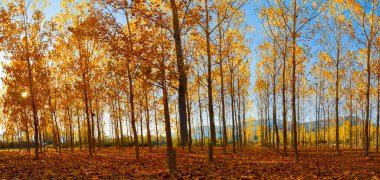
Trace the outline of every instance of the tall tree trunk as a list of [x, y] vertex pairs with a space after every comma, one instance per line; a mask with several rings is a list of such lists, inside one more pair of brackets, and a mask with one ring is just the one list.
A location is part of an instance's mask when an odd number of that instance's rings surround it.
[[[29, 57], [27, 57], [28, 68], [29, 80], [29, 88], [31, 99], [31, 103], [33, 115], [34, 130], [35, 148], [35, 159], [38, 160], [39, 158], [38, 149], [39, 143], [39, 139], [38, 120], [37, 109], [35, 99], [34, 89], [33, 80], [32, 70], [31, 63]], [[28, 44], [28, 42], [25, 43]]]
[[16, 131], [17, 135], [18, 147], [19, 152], [21, 152], [22, 147], [21, 136], [20, 124], [19, 121], [16, 125]]
[[74, 144], [73, 140], [74, 142], [73, 128], [71, 116], [69, 111], [68, 115], [69, 113], [69, 124], [70, 122], [69, 126], [70, 138], [70, 144], [71, 152], [75, 151], [74, 150]]
[[92, 102], [92, 99], [90, 99], [89, 104], [90, 111], [89, 114], [90, 112], [91, 124], [91, 145], [92, 145], [91, 147], [94, 154], [95, 152], [95, 130], [94, 115], [92, 104], [93, 100]]
[[261, 146], [264, 146], [265, 139], [264, 134], [265, 134], [264, 131], [264, 120], [263, 113], [263, 109], [262, 105], [261, 105], [259, 113], [260, 121], [260, 140]]
[[49, 92], [49, 100], [50, 112], [52, 123], [53, 139], [54, 149], [55, 147], [56, 152], [58, 152], [57, 143], [57, 137], [55, 129], [54, 114], [53, 108], [54, 108], [51, 102], [50, 89]]
[[[335, 109], [336, 127], [336, 152], [337, 150], [338, 155], [340, 155], [339, 142], [339, 77], [339, 71], [340, 53], [340, 47], [338, 43], [337, 51], [337, 55], [336, 70], [336, 83], [335, 88], [336, 92], [335, 103]], [[344, 121], [343, 124], [344, 126]]]
[[361, 112], [362, 129], [361, 133], [362, 141], [362, 148], [365, 149], [366, 145], [366, 126], [365, 128], [366, 122], [365, 117], [366, 113], [365, 115], [366, 111], [365, 113], [365, 107], [363, 106], [366, 106], [362, 104], [361, 110], [362, 114]]
[[177, 65], [179, 76], [178, 99], [178, 104], [180, 119], [180, 126], [181, 146], [183, 146], [187, 145], [188, 141], [187, 117], [185, 116], [187, 115], [186, 111], [186, 103], [187, 81], [186, 70], [185, 66], [182, 46], [181, 37], [181, 32], [179, 20], [177, 4], [176, 4], [175, 0], [170, 0], [171, 9], [173, 18], [172, 19], [173, 29], [173, 33], [175, 44], [176, 53], [177, 59]]
[[376, 153], [378, 153], [379, 145], [379, 126], [380, 112], [379, 107], [380, 109], [380, 72], [378, 72], [377, 77], [378, 75], [377, 80], [377, 110], [376, 127]]
[[111, 101], [111, 109], [113, 117], [112, 119], [114, 126], [114, 140], [117, 148], [120, 148], [119, 130], [119, 126], [117, 110], [116, 103], [114, 99], [109, 100]]
[[293, 64], [292, 71], [292, 84], [291, 82], [292, 88], [292, 103], [291, 101], [292, 109], [292, 121], [293, 141], [293, 145], [295, 157], [295, 159], [298, 163], [299, 158], [297, 142], [297, 128], [296, 111], [296, 103], [295, 105], [296, 97], [295, 91], [296, 85], [296, 64], [297, 66], [296, 59], [296, 39], [297, 35], [296, 32], [297, 12], [297, 1], [295, 0], [293, 3], [294, 7], [293, 12], [293, 18], [292, 37], [292, 50], [293, 48], [292, 57], [292, 66]]
[[358, 145], [358, 133], [359, 135], [358, 128], [358, 123], [359, 125], [358, 116], [358, 111], [357, 113], [358, 110], [356, 106], [355, 113], [355, 125], [356, 123], [355, 130], [355, 146], [357, 149]]
[[[33, 72], [30, 58], [30, 54], [28, 46], [29, 42], [28, 41], [28, 37], [24, 38], [26, 39], [25, 45], [26, 57], [28, 72], [28, 86], [30, 94], [31, 100], [30, 104], [31, 102], [33, 117], [34, 130], [35, 150], [35, 159], [37, 160], [39, 159], [38, 148], [39, 139], [38, 134], [39, 136], [38, 123], [39, 125], [38, 121], [37, 108], [36, 104], [34, 88], [33, 79]], [[24, 32], [25, 30], [25, 34], [28, 34], [28, 29], [26, 25]]]
[[189, 126], [188, 130], [189, 134], [188, 145], [188, 149], [190, 153], [191, 151], [192, 142], [191, 127], [191, 117], [190, 119], [191, 113], [191, 103], [189, 97], [189, 91], [187, 91], [186, 96], [187, 107], [187, 111], [188, 117], [187, 116], [188, 124], [188, 128]]
[[241, 114], [241, 98], [240, 89], [241, 91], [240, 84], [240, 80], [238, 77], [237, 86], [237, 109], [238, 119], [237, 117], [238, 121], [237, 120], [238, 124], [238, 128], [239, 146], [240, 151], [242, 148], [242, 131]]
[[271, 148], [272, 142], [271, 130], [270, 115], [270, 109], [269, 111], [270, 105], [269, 98], [270, 94], [269, 89], [271, 87], [267, 86], [266, 87], [266, 109], [267, 129], [266, 133], [267, 131], [267, 147]]
[[244, 145], [246, 148], [247, 144], [247, 133], [246, 118], [246, 95], [244, 92], [243, 97], [243, 135]]
[[30, 156], [31, 151], [30, 150], [30, 141], [29, 132], [29, 128], [28, 117], [25, 110], [23, 110], [26, 120], [26, 133], [27, 147], [27, 151]]
[[231, 109], [232, 115], [231, 113], [232, 121], [232, 133], [233, 149], [233, 153], [236, 153], [236, 145], [235, 128], [235, 105], [234, 100], [235, 102], [234, 98], [235, 100], [234, 93], [234, 82], [233, 73], [231, 69], [230, 71], [230, 82], [231, 98]]
[[180, 134], [180, 129], [178, 125], [177, 108], [175, 108], [175, 117], [176, 131], [177, 135], [176, 133], [177, 137], [176, 135], [177, 141], [177, 146], [181, 146], [181, 141], [180, 137], [181, 139]]
[[140, 132], [141, 142], [141, 146], [143, 149], [145, 145], [144, 144], [143, 128], [143, 123], [142, 110], [143, 110], [141, 106], [140, 106], [139, 110], [140, 109], [139, 113], [140, 115]]
[[286, 103], [287, 105], [286, 98], [286, 81], [285, 83], [286, 77], [286, 68], [287, 48], [287, 43], [288, 39], [286, 36], [285, 41], [284, 51], [283, 58], [283, 62], [282, 87], [282, 109], [283, 127], [283, 140], [284, 156], [287, 156], [287, 114]]
[[97, 99], [96, 100], [96, 118], [97, 126], [98, 134], [97, 138], [98, 148], [99, 151], [101, 146], [102, 148], [102, 141], [101, 130], [102, 132], [100, 118], [99, 103]]
[[[198, 99], [199, 115], [200, 127], [201, 137], [200, 142], [201, 140], [201, 150], [203, 150], [204, 143], [203, 145], [204, 139], [204, 133], [203, 126], [202, 109], [201, 99], [200, 88], [201, 84], [200, 82], [199, 67], [198, 68], [197, 74], [198, 78], [197, 80], [198, 82], [198, 88], [197, 86], [198, 94]], [[225, 136], [227, 136], [226, 132], [224, 131], [225, 140], [227, 137]], [[225, 122], [224, 120], [224, 124], [225, 126]], [[225, 143], [227, 142], [226, 140]]]
[[327, 125], [327, 130], [328, 134], [327, 132], [327, 138], [328, 146], [330, 146], [330, 106], [328, 101], [327, 108], [327, 122], [328, 120]]
[[[301, 97], [300, 92], [300, 85], [298, 85], [297, 88], [298, 89], [297, 92], [297, 118], [298, 120], [302, 119], [300, 117], [300, 111], [301, 113], [300, 106], [301, 103], [300, 102]], [[298, 134], [297, 132], [298, 137], [297, 140], [298, 138], [297, 146], [299, 146], [299, 142], [301, 138], [300, 137], [300, 122], [297, 122], [297, 128], [298, 128], [297, 130]], [[300, 80], [302, 78], [301, 76]]]
[[69, 129], [67, 125], [65, 128], [65, 137], [64, 141], [66, 144], [67, 145], [66, 148], [67, 152], [69, 149], [69, 142], [70, 144], [69, 140], [70, 142], [69, 137], [69, 130], [67, 129]]
[[[121, 111], [122, 109], [121, 108], [120, 97], [117, 97], [117, 108], [119, 124], [120, 134], [120, 147], [123, 148], [124, 146], [123, 133], [122, 118], [122, 111]], [[99, 134], [98, 135], [99, 137]]]
[[86, 77], [85, 73], [82, 74], [83, 78], [84, 92], [84, 99], [86, 115], [87, 125], [87, 131], [88, 137], [87, 142], [88, 140], [88, 145], [89, 155], [92, 156], [92, 137], [91, 132], [92, 132], [91, 128], [89, 107], [87, 91], [87, 86]]
[[370, 96], [371, 78], [371, 48], [372, 38], [371, 41], [368, 42], [367, 53], [367, 81], [366, 100], [366, 112], [365, 119], [366, 117], [365, 124], [365, 155], [368, 156], [370, 148], [369, 128], [369, 122], [370, 100]]
[[[163, 97], [164, 114], [165, 122], [165, 127], [167, 146], [168, 166], [169, 170], [176, 170], [176, 153], [174, 149], [173, 148], [171, 133], [170, 113], [169, 112], [168, 93], [166, 85], [166, 77], [165, 68], [164, 57], [161, 61], [161, 82]], [[171, 3], [174, 3], [174, 0], [171, 0]]]
[[57, 114], [57, 89], [55, 89], [55, 98], [54, 96], [55, 100], [53, 114], [54, 115], [54, 119], [56, 130], [55, 130], [57, 134], [57, 138], [59, 153], [61, 156], [61, 135], [60, 130], [58, 125]]
[[[221, 91], [220, 89], [221, 97], [221, 113], [223, 125], [223, 139], [222, 143], [223, 149], [223, 154], [226, 154], [227, 152], [226, 148], [227, 144], [227, 136], [225, 112], [225, 105], [224, 86], [224, 77], [223, 66], [222, 47], [222, 39], [223, 41], [222, 34], [222, 30], [220, 25], [218, 29], [219, 33], [219, 46], [218, 50], [219, 60], [219, 66], [221, 82]], [[218, 22], [220, 22], [220, 13], [218, 10]], [[199, 74], [199, 71], [198, 69], [198, 73]], [[198, 75], [198, 77], [200, 76]]]
[[157, 147], [158, 149], [160, 145], [159, 138], [158, 128], [157, 115], [156, 104], [154, 107], [154, 113], [155, 127], [156, 137]]
[[214, 116], [213, 104], [212, 79], [212, 62], [210, 42], [210, 36], [209, 21], [209, 17], [208, 0], [204, 0], [205, 5], [206, 17], [206, 27], [205, 32], [206, 38], [207, 58], [207, 81], [208, 97], [209, 115], [210, 127], [211, 141], [214, 146], [216, 145], [216, 134]]
[[127, 98], [125, 98], [124, 109], [125, 113], [125, 117], [126, 121], [125, 120], [126, 134], [126, 142], [128, 147], [130, 146], [130, 142], [132, 142], [133, 141], [131, 137], [132, 137], [131, 132], [130, 123], [129, 125], [128, 119], [130, 119], [127, 107], [128, 105], [129, 104], [125, 102], [127, 102]]
[[146, 109], [146, 120], [147, 136], [147, 144], [150, 152], [151, 150], [152, 152], [151, 134], [150, 129], [150, 113], [149, 109], [148, 96], [149, 92], [147, 92], [145, 97]]
[[240, 125], [239, 111], [238, 107], [239, 107], [238, 97], [236, 97], [235, 100], [235, 111], [234, 109], [235, 118], [234, 116], [235, 122], [235, 132], [236, 140], [236, 144], [238, 151], [240, 148], [240, 137], [239, 133], [240, 129], [239, 125]]
[[353, 139], [352, 135], [353, 137], [353, 132], [352, 128], [353, 124], [353, 100], [352, 95], [353, 97], [352, 92], [352, 79], [351, 77], [349, 83], [350, 103], [350, 125], [349, 129], [350, 147], [351, 150], [353, 147]]
[[80, 150], [82, 150], [82, 144], [81, 129], [80, 118], [79, 113], [79, 109], [77, 106], [76, 110], [77, 108], [77, 113], [76, 111], [77, 115], [76, 113], [77, 117], [78, 130], [78, 134], [79, 140]]
[[43, 147], [45, 152], [47, 149], [48, 141], [47, 128], [44, 128], [44, 129], [43, 133], [44, 131], [43, 135], [44, 139], [43, 137], [44, 141], [44, 146]]
[[319, 119], [318, 116], [319, 116], [318, 113], [319, 112], [318, 108], [319, 110], [318, 105], [318, 91], [317, 93], [318, 89], [318, 84], [316, 84], [315, 91], [316, 89], [315, 104], [315, 112], [316, 114], [315, 119], [316, 117], [315, 121], [316, 131], [315, 143], [317, 151], [319, 150], [318, 147], [318, 133], [319, 129], [318, 126], [319, 128], [318, 119]]
[[[133, 82], [131, 70], [131, 61], [127, 55], [127, 72], [128, 80], [130, 107], [131, 118], [131, 122], [133, 134], [136, 158], [138, 160], [140, 159], [139, 152], [138, 134], [137, 133], [135, 118], [134, 96]], [[127, 13], [125, 13], [127, 24], [128, 33], [129, 39], [130, 48], [133, 52], [133, 46], [132, 35], [129, 20], [129, 14]]]
[[73, 132], [72, 121], [70, 112], [69, 101], [68, 90], [68, 86], [66, 83], [65, 87], [66, 103], [66, 108], [67, 116], [69, 123], [69, 128], [70, 138], [69, 142], [70, 142], [71, 151], [73, 152], [74, 148], [73, 141]]
[[[273, 92], [273, 121], [276, 137], [276, 149], [277, 155], [279, 152], [279, 145], [280, 141], [278, 129], [277, 124], [277, 115], [276, 98], [276, 72], [275, 72], [273, 76], [272, 84], [273, 84], [272, 90]], [[277, 60], [275, 58], [274, 63], [274, 68], [276, 71], [276, 64]]]
[[324, 83], [321, 83], [322, 99], [321, 98], [322, 103], [321, 101], [322, 109], [322, 115], [320, 115], [324, 117], [322, 117], [323, 123], [323, 141], [326, 142], [326, 119], [325, 104], [325, 96]]

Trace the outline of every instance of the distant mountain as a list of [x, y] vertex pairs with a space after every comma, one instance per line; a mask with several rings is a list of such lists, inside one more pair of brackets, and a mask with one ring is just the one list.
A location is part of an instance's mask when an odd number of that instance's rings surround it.
[[[313, 121], [305, 122], [298, 123], [297, 125], [305, 125], [306, 129], [309, 129], [309, 127], [311, 124], [312, 132], [314, 132], [316, 131], [316, 122], [314, 119]], [[342, 120], [349, 121], [350, 119], [350, 117], [342, 117], [340, 118], [339, 119], [339, 126], [342, 126], [344, 121]], [[283, 128], [283, 123], [282, 119], [277, 119], [277, 122], [278, 128], [282, 130]], [[326, 127], [328, 125], [328, 121], [326, 120], [320, 120], [319, 123], [319, 127], [323, 127], [324, 123], [325, 123]], [[291, 130], [292, 121], [288, 121], [287, 126], [288, 130]], [[330, 119], [330, 127], [334, 126], [335, 122], [335, 119]], [[353, 126], [356, 126], [355, 115], [353, 118]], [[273, 127], [273, 122], [271, 118], [270, 121], [270, 126]], [[258, 122], [261, 120], [257, 120], [257, 123], [253, 125], [258, 125]], [[363, 119], [359, 118], [359, 122], [363, 121], [361, 120]]]

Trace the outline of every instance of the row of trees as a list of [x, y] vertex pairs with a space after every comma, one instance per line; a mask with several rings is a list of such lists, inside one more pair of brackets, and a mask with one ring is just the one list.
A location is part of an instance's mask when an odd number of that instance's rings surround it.
[[[288, 133], [288, 118], [291, 117], [291, 138], [296, 160], [298, 160], [298, 148], [302, 142], [316, 142], [317, 151], [320, 143], [327, 141], [327, 145], [334, 144], [339, 155], [341, 142], [345, 143], [347, 138], [351, 148], [361, 140], [365, 155], [369, 154], [371, 141], [376, 144], [376, 152], [378, 152], [379, 124], [379, 86], [380, 72], [379, 49], [380, 45], [379, 26], [379, 4], [378, 0], [362, 1], [301, 1], [293, 0], [291, 1], [268, 1], [263, 4], [258, 13], [264, 25], [264, 41], [256, 48], [261, 60], [257, 65], [257, 78], [255, 85], [256, 99], [260, 102], [257, 107], [261, 121], [261, 142], [266, 146], [271, 146], [279, 153], [280, 141], [283, 146], [283, 152], [287, 155]], [[282, 141], [280, 137], [277, 119], [277, 103], [282, 104]], [[349, 135], [341, 137], [342, 129], [347, 128]], [[282, 96], [281, 103], [277, 98], [277, 94]], [[333, 132], [331, 128], [336, 128]]]
[[[0, 42], [7, 62], [3, 64], [5, 75], [3, 82], [4, 86], [2, 123], [6, 129], [3, 138], [8, 142], [25, 139], [29, 151], [31, 142], [34, 142], [35, 159], [51, 140], [55, 149], [60, 153], [63, 143], [73, 151], [75, 146], [86, 146], [91, 157], [104, 143], [106, 138], [111, 136], [116, 146], [121, 147], [131, 144], [135, 147], [136, 159], [140, 159], [139, 148], [147, 138], [147, 145], [151, 149], [154, 135], [158, 144], [160, 133], [164, 128], [170, 170], [176, 168], [172, 134], [176, 134], [178, 143], [183, 146], [187, 145], [190, 152], [194, 140], [203, 147], [209, 137], [209, 151], [216, 145], [222, 145], [226, 154], [226, 145], [232, 141], [234, 151], [246, 144], [248, 135], [247, 112], [250, 107], [248, 89], [250, 84], [249, 63], [250, 52], [246, 36], [251, 30], [245, 23], [245, 15], [242, 9], [246, 1], [223, 1], [153, 1], [99, 0], [78, 1], [62, 0], [62, 11], [47, 20], [43, 12], [48, 3], [42, 0], [17, 0], [3, 3], [0, 12]], [[212, 152], [208, 157], [212, 161]]]

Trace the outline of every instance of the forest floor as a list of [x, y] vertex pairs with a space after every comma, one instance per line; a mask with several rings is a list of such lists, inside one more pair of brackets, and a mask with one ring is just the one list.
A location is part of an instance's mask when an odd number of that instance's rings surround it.
[[266, 178], [271, 179], [281, 179], [286, 178], [295, 179], [314, 179], [318, 178], [329, 179], [333, 178], [356, 179], [365, 179], [370, 178], [375, 179], [379, 179], [380, 175], [380, 154], [372, 153], [369, 157], [365, 157], [362, 150], [358, 149], [353, 150], [343, 149], [340, 157], [333, 149], [323, 149], [318, 153], [312, 148], [301, 149], [300, 154], [300, 161], [296, 164], [292, 151], [289, 152], [289, 156], [285, 157], [277, 154], [272, 150], [259, 147], [248, 147], [234, 154], [229, 147], [227, 155], [223, 155], [220, 147], [214, 148], [214, 162], [208, 162], [207, 152], [206, 148], [202, 151], [199, 147], [193, 148], [193, 152], [189, 154], [187, 149], [177, 148], [177, 166], [178, 170], [175, 172], [169, 172], [166, 167], [166, 151], [163, 147], [159, 149], [153, 148], [152, 152], [149, 152], [148, 148], [142, 148], [140, 154], [141, 160], [136, 162], [133, 148], [124, 148], [122, 151], [114, 148], [105, 148], [98, 151], [93, 157], [89, 157], [87, 151], [83, 150], [76, 150], [72, 153], [71, 151], [64, 150], [61, 155], [52, 150], [41, 153], [39, 161], [33, 160], [33, 152], [30, 156], [24, 151], [20, 152], [16, 151], [0, 151], [0, 179], [50, 179], [54, 178], [63, 179], [90, 179], [133, 179], [138, 178], [149, 179], [153, 178], [166, 179], [170, 178], [193, 179], [217, 179], [224, 178], [233, 179], [237, 178], [248, 179]]

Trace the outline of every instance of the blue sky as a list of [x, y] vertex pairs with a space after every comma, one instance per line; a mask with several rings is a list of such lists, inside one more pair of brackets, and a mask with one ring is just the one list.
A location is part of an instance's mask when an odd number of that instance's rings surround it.
[[258, 62], [257, 56], [255, 56], [255, 49], [257, 46], [257, 45], [261, 43], [262, 39], [262, 24], [258, 17], [256, 12], [254, 8], [254, 3], [252, 2], [250, 2], [244, 6], [244, 10], [246, 15], [246, 23], [251, 26], [253, 26], [255, 30], [254, 32], [249, 34], [248, 36], [252, 41], [251, 47], [252, 55], [251, 68], [250, 66], [251, 72], [251, 82], [253, 83], [255, 79], [254, 80], [255, 67], [257, 60]]
[[47, 18], [49, 18], [55, 15], [56, 14], [62, 9], [60, 5], [61, 1], [62, 0], [49, 0], [50, 6], [47, 8], [45, 13]]

